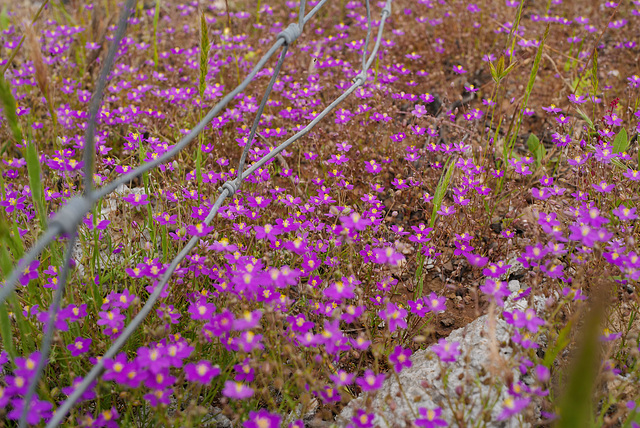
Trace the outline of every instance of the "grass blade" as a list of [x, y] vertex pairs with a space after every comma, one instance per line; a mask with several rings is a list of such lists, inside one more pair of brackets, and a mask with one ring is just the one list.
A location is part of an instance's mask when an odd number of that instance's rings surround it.
[[[4, 109], [4, 114], [7, 120], [13, 136], [17, 142], [22, 142], [23, 138], [23, 135], [18, 122], [16, 111], [16, 102], [9, 85], [1, 74], [0, 77], [0, 100]], [[3, 153], [6, 148], [6, 143], [2, 151]]]
[[581, 428], [590, 426], [593, 419], [593, 393], [597, 380], [598, 368], [601, 362], [601, 357], [599, 349], [599, 339], [601, 326], [605, 313], [605, 306], [601, 303], [607, 300], [606, 294], [600, 290], [600, 296], [594, 296], [594, 303], [585, 317], [584, 324], [579, 342], [580, 346], [571, 366], [571, 370], [563, 397], [560, 402], [559, 414], [560, 418], [555, 428]]
[[157, 69], [159, 61], [158, 48], [158, 26], [159, 16], [160, 10], [161, 0], [156, 0], [154, 15], [153, 22], [153, 52], [154, 68]]
[[429, 227], [433, 229], [438, 209], [439, 211], [445, 194], [451, 179], [454, 169], [454, 163], [452, 157], [449, 157], [446, 169], [441, 178], [434, 194], [433, 204], [434, 204], [430, 220]]
[[576, 107], [576, 110], [581, 117], [588, 125], [591, 130], [595, 131], [595, 128], [593, 122], [580, 108]]
[[33, 141], [30, 141], [27, 146], [26, 156], [27, 168], [31, 192], [32, 199], [37, 211], [38, 216], [42, 229], [45, 229], [47, 224], [47, 216], [45, 211], [44, 198], [44, 192], [42, 182], [41, 166], [39, 160], [37, 150]]
[[523, 120], [524, 112], [527, 107], [529, 98], [531, 94], [539, 68], [540, 63], [546, 40], [548, 36], [550, 28], [549, 23], [546, 28], [537, 50], [533, 65], [526, 88], [523, 101], [520, 107], [520, 113], [515, 131], [511, 135], [507, 150], [508, 156], [505, 160], [505, 162], [510, 158], [512, 150], [516, 140]]
[[548, 368], [551, 368], [558, 354], [564, 350], [568, 346], [570, 342], [570, 334], [573, 324], [574, 323], [570, 320], [565, 327], [562, 328], [559, 333], [555, 343], [551, 348], [546, 351], [543, 362], [543, 365]]

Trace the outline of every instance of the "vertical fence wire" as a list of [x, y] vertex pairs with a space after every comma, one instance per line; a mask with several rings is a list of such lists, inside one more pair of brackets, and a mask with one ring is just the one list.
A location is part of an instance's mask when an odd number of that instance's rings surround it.
[[[371, 54], [367, 56], [372, 26], [369, 0], [366, 0], [367, 20], [367, 36], [362, 51], [362, 64], [360, 72], [353, 80], [353, 84], [302, 129], [244, 170], [245, 162], [266, 104], [285, 59], [289, 47], [301, 34], [305, 23], [309, 21], [328, 0], [322, 0], [305, 16], [306, 0], [300, 0], [298, 23], [291, 24], [278, 35], [275, 42], [241, 83], [214, 106], [204, 118], [170, 150], [154, 160], [144, 164], [98, 189], [93, 190], [93, 167], [95, 144], [94, 139], [98, 112], [107, 80], [126, 30], [128, 18], [133, 9], [134, 0], [127, 0], [121, 13], [117, 29], [95, 88], [90, 107], [90, 114], [85, 139], [83, 158], [84, 185], [83, 196], [74, 196], [53, 216], [48, 228], [10, 274], [0, 290], [0, 304], [4, 304], [21, 276], [22, 270], [38, 257], [45, 248], [59, 236], [69, 236], [65, 257], [60, 270], [60, 281], [49, 310], [45, 334], [42, 339], [41, 352], [34, 378], [29, 385], [28, 392], [23, 402], [22, 414], [19, 424], [21, 428], [25, 426], [30, 405], [50, 351], [55, 322], [64, 293], [69, 271], [69, 265], [78, 233], [78, 228], [82, 219], [100, 199], [112, 192], [119, 186], [167, 161], [185, 148], [236, 95], [244, 90], [279, 48], [283, 48], [257, 113], [239, 163], [237, 178], [226, 181], [219, 189], [220, 193], [204, 222], [207, 226], [214, 219], [226, 198], [234, 194], [245, 180], [259, 168], [271, 160], [290, 145], [309, 132], [313, 127], [367, 80], [367, 72], [378, 52], [386, 19], [391, 15], [391, 0], [387, 0], [382, 11], [378, 33]], [[144, 306], [66, 400], [55, 411], [46, 427], [55, 427], [61, 423], [81, 396], [102, 373], [105, 360], [114, 357], [151, 311], [178, 265], [201, 239], [194, 235], [172, 261]]]

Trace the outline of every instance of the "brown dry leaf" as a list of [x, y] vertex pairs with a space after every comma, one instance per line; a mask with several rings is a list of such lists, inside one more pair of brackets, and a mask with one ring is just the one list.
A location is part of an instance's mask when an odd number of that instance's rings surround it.
[[26, 39], [26, 43], [29, 49], [30, 57], [34, 64], [35, 74], [36, 80], [38, 87], [44, 96], [48, 98], [48, 78], [49, 74], [43, 60], [40, 44], [32, 25], [30, 24], [25, 27]]

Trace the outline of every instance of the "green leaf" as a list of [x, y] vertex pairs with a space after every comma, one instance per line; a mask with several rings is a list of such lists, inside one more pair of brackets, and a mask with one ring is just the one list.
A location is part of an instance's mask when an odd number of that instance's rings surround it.
[[496, 84], [499, 83], [498, 74], [496, 69], [493, 63], [489, 62], [490, 70], [492, 78]]
[[600, 305], [604, 299], [594, 297], [595, 303], [585, 315], [581, 336], [578, 340], [579, 348], [570, 366], [570, 372], [563, 396], [561, 399], [558, 413], [560, 418], [556, 426], [558, 428], [580, 428], [592, 426], [594, 414], [593, 393], [597, 380], [598, 369], [601, 363], [600, 340], [601, 325], [606, 308]]
[[582, 118], [589, 126], [589, 127], [591, 130], [595, 130], [594, 125], [592, 121], [580, 108], [576, 107], [577, 112], [579, 113]]
[[625, 128], [621, 128], [614, 140], [613, 149], [615, 153], [620, 153], [624, 152], [628, 148], [629, 144], [627, 132]]
[[598, 53], [597, 48], [594, 52], [592, 63], [591, 76], [592, 82], [591, 80], [593, 93], [594, 97], [597, 94], [598, 90], [599, 83], [597, 69], [598, 71]]
[[0, 305], [0, 336], [2, 339], [3, 346], [6, 348], [8, 354], [11, 359], [15, 359], [17, 355], [13, 342], [13, 336], [11, 330], [11, 324], [9, 316], [6, 305], [4, 303]]
[[41, 168], [36, 147], [32, 141], [27, 144], [26, 158], [31, 194], [34, 205], [36, 207], [41, 227], [45, 230], [47, 223], [47, 217], [44, 204], [44, 193], [41, 175]]
[[449, 157], [446, 170], [441, 177], [438, 185], [434, 194], [433, 204], [434, 204], [430, 221], [429, 227], [433, 228], [436, 218], [437, 212], [440, 208], [453, 173], [454, 169], [454, 164], [453, 157]]
[[546, 150], [543, 144], [541, 144], [537, 136], [532, 133], [529, 137], [527, 141], [527, 145], [529, 149], [535, 158], [536, 166], [538, 169], [541, 165], [542, 160], [546, 155]]
[[199, 88], [199, 92], [201, 99], [204, 95], [204, 93], [206, 86], [206, 78], [208, 71], [209, 42], [208, 33], [208, 29], [205, 17], [204, 12], [202, 12], [201, 17], [201, 28], [200, 51], [200, 65]]
[[9, 27], [11, 23], [8, 14], [7, 10], [8, 10], [6, 3], [5, 6], [4, 4], [0, 13], [0, 30], [4, 31], [5, 30]]
[[22, 142], [23, 139], [22, 132], [19, 126], [16, 111], [16, 103], [10, 87], [4, 78], [0, 74], [0, 100], [4, 109], [4, 114], [14, 137], [17, 142]]
[[546, 351], [543, 363], [543, 365], [548, 368], [551, 368], [558, 354], [565, 349], [568, 345], [570, 341], [569, 335], [571, 331], [572, 325], [572, 321], [569, 321], [565, 327], [561, 329], [559, 333], [555, 343], [553, 347]]
[[[11, 324], [9, 321], [9, 313], [6, 306], [10, 304], [13, 308], [13, 314], [18, 325], [20, 340], [22, 346], [22, 350], [28, 353], [35, 349], [33, 341], [33, 332], [30, 326], [27, 322], [22, 312], [22, 307], [19, 302], [15, 293], [12, 293], [7, 300], [7, 305], [4, 304], [0, 305], [0, 334], [2, 338], [2, 342], [10, 356], [15, 356], [16, 351], [12, 339]], [[4, 219], [0, 219], [0, 269], [2, 269], [1, 279], [6, 278], [12, 271], [14, 267], [11, 255], [6, 247], [16, 247], [16, 241]]]
[[632, 422], [639, 423], [640, 425], [640, 412], [633, 411], [629, 416], [626, 422], [624, 423], [623, 428], [630, 428]]

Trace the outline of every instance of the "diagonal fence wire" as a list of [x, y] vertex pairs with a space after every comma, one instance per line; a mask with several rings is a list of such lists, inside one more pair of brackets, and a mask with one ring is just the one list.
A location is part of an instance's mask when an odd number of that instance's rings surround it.
[[[94, 138], [97, 114], [109, 73], [115, 61], [116, 54], [126, 30], [128, 17], [133, 10], [134, 0], [127, 0], [122, 11], [114, 39], [111, 45], [92, 98], [89, 121], [85, 136], [84, 153], [84, 195], [72, 197], [53, 217], [48, 228], [14, 269], [0, 289], [0, 304], [4, 304], [21, 276], [22, 268], [36, 259], [46, 246], [60, 236], [70, 236], [61, 272], [59, 284], [49, 311], [48, 322], [41, 346], [41, 353], [34, 378], [31, 382], [24, 402], [19, 427], [25, 426], [30, 403], [49, 354], [54, 328], [54, 320], [58, 313], [66, 284], [72, 252], [81, 220], [100, 199], [112, 192], [119, 186], [169, 160], [189, 144], [205, 127], [238, 93], [242, 92], [280, 47], [284, 46], [254, 121], [240, 160], [237, 177], [224, 183], [219, 189], [220, 194], [204, 221], [207, 226], [215, 217], [226, 198], [236, 193], [243, 181], [308, 132], [346, 98], [367, 81], [367, 73], [379, 49], [385, 22], [391, 13], [391, 0], [387, 0], [383, 9], [375, 45], [367, 58], [372, 26], [369, 0], [366, 0], [367, 18], [367, 34], [362, 54], [362, 68], [350, 87], [346, 90], [302, 129], [244, 170], [246, 159], [267, 101], [283, 63], [289, 46], [300, 36], [305, 25], [328, 0], [322, 0], [305, 16], [306, 0], [300, 0], [298, 23], [292, 23], [278, 35], [275, 42], [241, 83], [212, 108], [206, 116], [170, 150], [154, 160], [144, 164], [98, 189], [93, 189], [93, 165], [95, 145]], [[55, 412], [47, 427], [55, 427], [61, 423], [81, 396], [102, 373], [105, 360], [113, 358], [150, 312], [173, 273], [181, 262], [199, 241], [199, 237], [194, 235], [173, 260], [141, 310], [70, 395]]]

